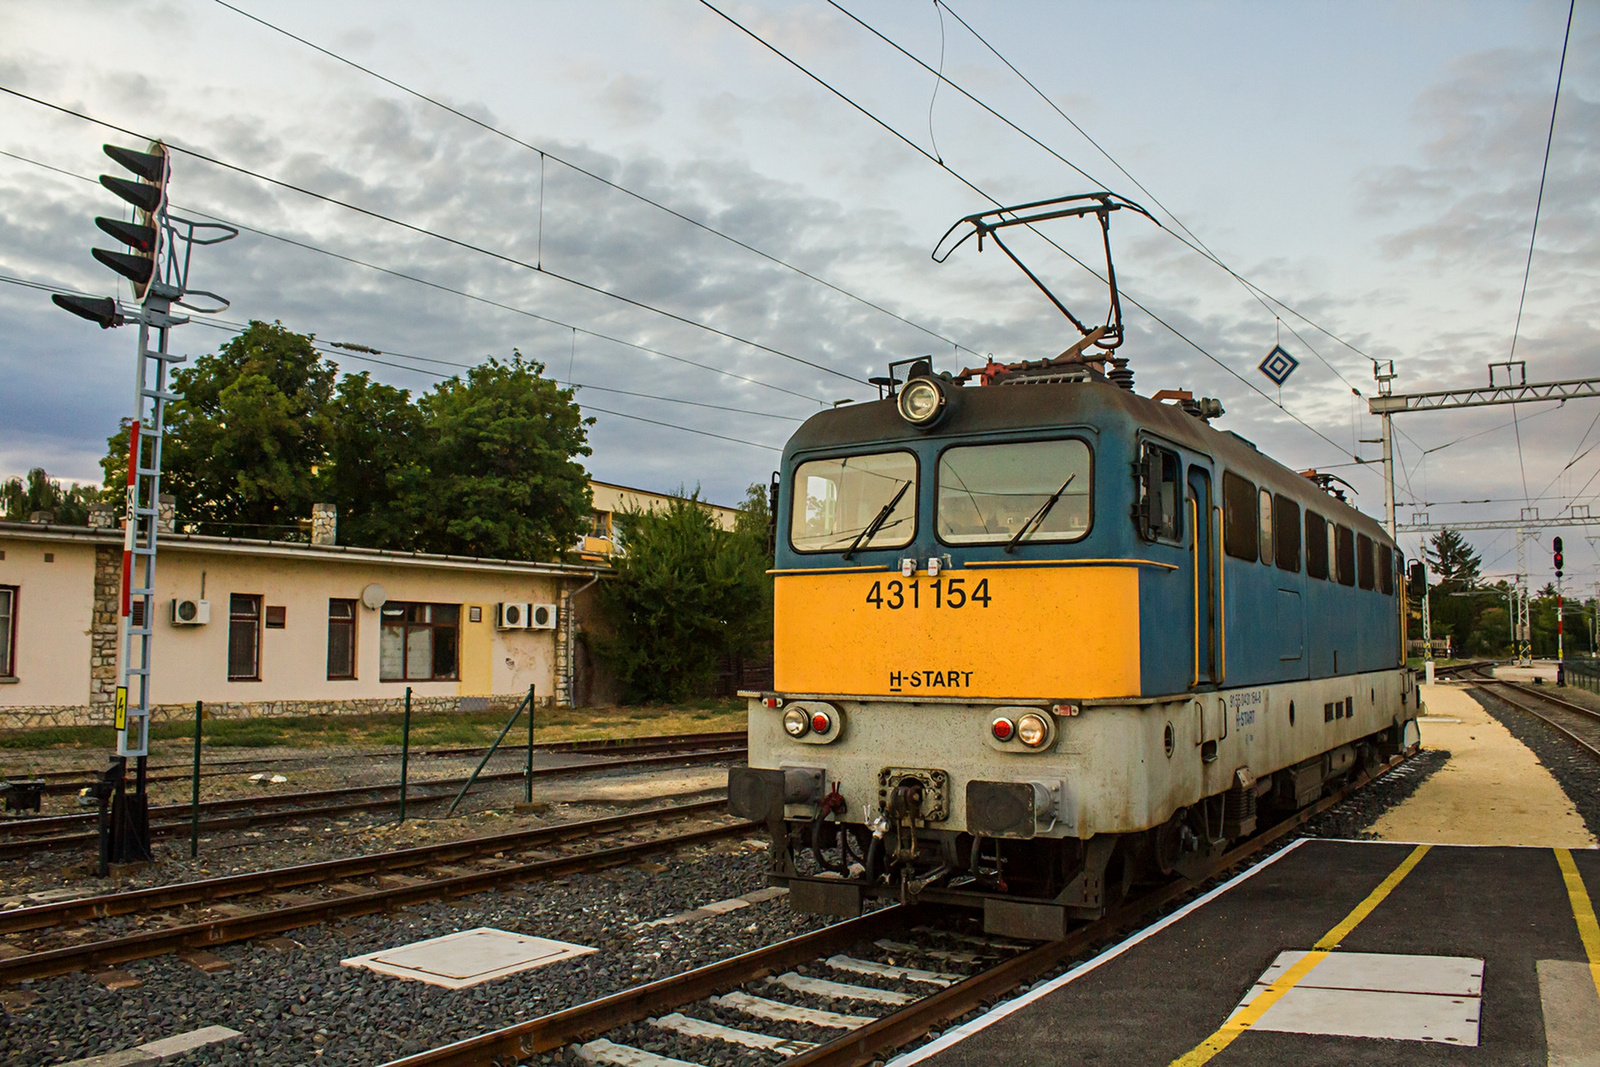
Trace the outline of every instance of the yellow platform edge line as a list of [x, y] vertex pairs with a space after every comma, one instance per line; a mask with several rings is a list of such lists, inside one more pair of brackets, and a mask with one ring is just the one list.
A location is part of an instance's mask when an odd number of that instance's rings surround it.
[[1590, 898], [1569, 849], [1555, 847], [1554, 852], [1561, 870], [1580, 937], [1588, 959], [1590, 972], [1598, 995], [1600, 995], [1600, 927]]
[[1315, 944], [1314, 948], [1216, 1031], [1188, 1053], [1172, 1062], [1171, 1067], [1198, 1067], [1208, 1062], [1254, 1024], [1279, 1000], [1325, 959], [1360, 923], [1366, 919], [1416, 866], [1432, 846], [1419, 845], [1354, 909]]

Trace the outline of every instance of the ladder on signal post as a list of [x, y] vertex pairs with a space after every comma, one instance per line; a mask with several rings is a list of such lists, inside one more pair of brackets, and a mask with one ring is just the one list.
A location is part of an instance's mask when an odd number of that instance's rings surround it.
[[[134, 417], [130, 425], [122, 598], [123, 630], [121, 665], [122, 684], [117, 703], [117, 756], [138, 758], [139, 793], [143, 793], [144, 757], [148, 755], [156, 555], [161, 517], [160, 487], [167, 404], [176, 397], [170, 390], [170, 367], [188, 358], [168, 352], [169, 329], [188, 320], [171, 315], [171, 303], [182, 291], [159, 283], [153, 285], [140, 314]], [[149, 344], [154, 333], [155, 348]]]

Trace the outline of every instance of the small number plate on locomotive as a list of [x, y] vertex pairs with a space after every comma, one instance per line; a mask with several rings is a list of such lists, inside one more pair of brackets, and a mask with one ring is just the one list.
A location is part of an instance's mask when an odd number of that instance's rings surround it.
[[923, 790], [921, 817], [925, 822], [938, 822], [948, 818], [948, 794], [949, 774], [943, 770], [894, 767], [885, 767], [879, 771], [879, 811], [886, 810], [891, 790], [904, 779], [911, 778], [921, 783]]

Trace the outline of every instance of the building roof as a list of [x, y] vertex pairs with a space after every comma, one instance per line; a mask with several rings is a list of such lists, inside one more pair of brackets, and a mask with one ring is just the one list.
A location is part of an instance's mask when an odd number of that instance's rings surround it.
[[[224, 537], [162, 531], [157, 545], [194, 551], [352, 563], [374, 563], [435, 568], [527, 573], [531, 574], [588, 576], [609, 570], [606, 566], [587, 563], [547, 563], [368, 548], [344, 545], [314, 545], [307, 543]], [[0, 537], [61, 543], [124, 544], [124, 534], [120, 528], [96, 528], [25, 522], [0, 521]]]
[[[614, 483], [606, 482], [591, 478], [589, 483], [593, 486], [600, 486], [622, 492], [663, 499], [668, 499], [679, 494], [646, 489]], [[716, 511], [732, 513], [737, 513], [740, 509], [736, 506], [723, 505], [700, 499], [701, 504]]]

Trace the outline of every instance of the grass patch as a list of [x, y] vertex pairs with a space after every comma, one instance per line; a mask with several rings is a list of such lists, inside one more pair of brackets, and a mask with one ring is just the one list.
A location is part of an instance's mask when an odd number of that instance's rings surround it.
[[[535, 742], [587, 740], [661, 734], [696, 733], [743, 729], [746, 724], [746, 703], [740, 698], [707, 698], [674, 705], [588, 709], [539, 709], [535, 714]], [[368, 716], [334, 715], [206, 721], [202, 730], [207, 747], [265, 748], [274, 747], [398, 747], [402, 741], [403, 717], [400, 713]], [[509, 712], [413, 713], [410, 744], [420, 748], [472, 747], [490, 744], [504, 726]], [[0, 731], [0, 750], [33, 750], [57, 748], [109, 749], [115, 742], [115, 733], [108, 725]], [[192, 739], [193, 721], [153, 722], [150, 731], [152, 742]], [[520, 716], [507, 738], [507, 744], [526, 743], [527, 719]]]

